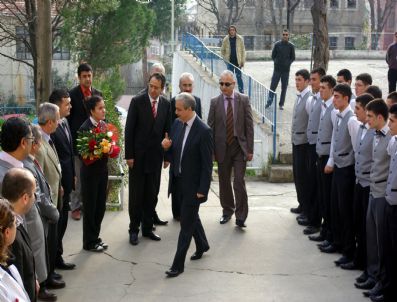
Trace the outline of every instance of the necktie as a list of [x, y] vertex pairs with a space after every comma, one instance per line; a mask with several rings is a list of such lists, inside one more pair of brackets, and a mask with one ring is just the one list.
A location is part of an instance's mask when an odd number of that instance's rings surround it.
[[362, 129], [366, 129], [366, 126], [363, 124], [361, 124], [360, 127]]
[[153, 101], [152, 102], [152, 113], [154, 118], [156, 118], [157, 115], [156, 106], [157, 101], [155, 100]]
[[344, 118], [341, 116], [343, 115], [339, 113], [335, 115], [337, 116], [337, 117], [341, 119]]
[[56, 155], [57, 157], [57, 152], [54, 144], [52, 140], [53, 139], [49, 139], [49, 141], [48, 142], [51, 147]]
[[175, 158], [174, 171], [173, 170], [174, 176], [178, 176], [180, 174], [181, 170], [181, 163], [182, 149], [184, 137], [185, 136], [187, 123], [184, 123], [180, 135], [179, 135], [175, 150], [176, 154]]
[[376, 130], [375, 132], [377, 136], [385, 136], [385, 134], [380, 130]]
[[64, 122], [61, 122], [61, 127], [64, 132], [64, 133], [66, 136], [68, 140], [69, 143], [70, 141], [70, 139], [68, 131], [66, 124], [66, 121], [62, 121]]
[[41, 173], [43, 173], [42, 169], [40, 165], [36, 159], [32, 160], [34, 161], [34, 163]]
[[326, 110], [327, 108], [327, 106], [325, 102], [323, 102], [323, 106]]
[[228, 145], [231, 145], [233, 143], [234, 139], [234, 129], [233, 112], [231, 100], [233, 99], [231, 97], [227, 97], [228, 104], [227, 108], [226, 127], [226, 141]]

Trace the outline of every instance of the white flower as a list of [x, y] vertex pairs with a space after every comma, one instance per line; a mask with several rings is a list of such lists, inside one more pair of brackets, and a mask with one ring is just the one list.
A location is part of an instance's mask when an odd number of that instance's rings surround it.
[[107, 135], [110, 139], [113, 135], [113, 132], [112, 131], [108, 131], [107, 134]]

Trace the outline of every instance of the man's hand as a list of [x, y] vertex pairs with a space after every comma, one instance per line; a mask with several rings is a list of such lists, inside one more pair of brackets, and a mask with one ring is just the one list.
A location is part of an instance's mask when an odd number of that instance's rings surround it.
[[132, 169], [134, 164], [134, 159], [127, 159], [126, 161], [129, 168]]
[[253, 154], [247, 154], [247, 161], [252, 161], [253, 157]]
[[164, 161], [163, 166], [164, 169], [168, 168], [168, 167], [170, 164], [170, 162], [166, 161]]
[[196, 195], [198, 199], [201, 198], [205, 197], [206, 196], [200, 193], [197, 193]]
[[324, 173], [327, 174], [331, 174], [332, 173], [334, 168], [330, 166], [326, 165], [324, 169]]
[[[36, 293], [37, 295], [39, 292], [40, 288], [40, 284], [38, 280], [36, 279], [35, 285]], [[18, 302], [18, 299], [17, 300]]]
[[172, 144], [172, 140], [168, 137], [168, 133], [166, 131], [165, 136], [165, 138], [163, 140], [161, 144], [163, 149], [166, 151], [170, 148]]

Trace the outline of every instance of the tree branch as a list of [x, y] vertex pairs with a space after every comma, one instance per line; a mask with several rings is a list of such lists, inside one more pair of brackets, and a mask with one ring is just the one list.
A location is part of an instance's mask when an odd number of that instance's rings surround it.
[[0, 52], [0, 55], [7, 58], [17, 62], [20, 62], [25, 64], [33, 69], [34, 69], [34, 68], [33, 64], [32, 64], [21, 59], [16, 58], [8, 55], [4, 53]]

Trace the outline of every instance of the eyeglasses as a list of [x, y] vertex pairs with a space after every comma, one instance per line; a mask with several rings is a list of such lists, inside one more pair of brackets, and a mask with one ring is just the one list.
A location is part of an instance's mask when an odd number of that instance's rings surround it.
[[25, 139], [34, 141], [35, 137], [31, 136], [32, 137], [25, 137]]
[[219, 82], [219, 85], [222, 86], [230, 87], [233, 83], [227, 82]]
[[288, 36], [288, 34], [283, 34], [283, 36]]

